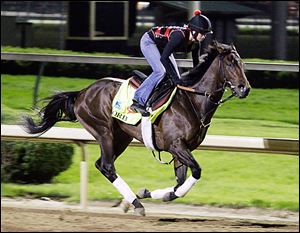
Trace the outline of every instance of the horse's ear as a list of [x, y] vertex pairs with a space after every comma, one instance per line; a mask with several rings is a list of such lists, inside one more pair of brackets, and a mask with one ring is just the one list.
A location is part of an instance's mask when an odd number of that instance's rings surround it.
[[218, 42], [217, 40], [213, 40], [209, 47], [214, 50], [218, 52], [220, 54], [224, 52], [224, 46], [223, 44]]
[[208, 49], [209, 47], [209, 51], [214, 50], [216, 50], [217, 46], [216, 44], [219, 43], [215, 40], [214, 40], [209, 44]]
[[230, 45], [232, 49], [232, 50], [237, 51], [236, 48], [232, 42]]
[[224, 48], [223, 44], [220, 43], [215, 40], [215, 44], [214, 45], [216, 50], [221, 54], [223, 51], [224, 53]]
[[212, 46], [217, 47], [218, 43], [219, 44], [217, 40], [213, 40], [212, 42]]

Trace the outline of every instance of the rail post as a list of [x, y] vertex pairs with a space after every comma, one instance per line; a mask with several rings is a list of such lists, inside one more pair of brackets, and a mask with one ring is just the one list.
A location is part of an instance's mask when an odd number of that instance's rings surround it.
[[76, 143], [80, 146], [82, 154], [82, 159], [80, 163], [80, 205], [83, 210], [85, 210], [87, 209], [88, 199], [88, 161], [87, 163], [88, 157], [86, 149], [86, 144], [82, 142], [78, 142]]

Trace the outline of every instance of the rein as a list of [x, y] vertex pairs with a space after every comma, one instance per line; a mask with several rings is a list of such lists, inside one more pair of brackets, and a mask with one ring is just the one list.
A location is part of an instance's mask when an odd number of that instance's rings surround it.
[[230, 82], [230, 81], [227, 80], [226, 75], [224, 71], [224, 64], [222, 65], [221, 61], [223, 61], [224, 57], [224, 55], [222, 55], [219, 61], [220, 65], [221, 72], [223, 75], [224, 79], [224, 83], [222, 87], [218, 89], [211, 93], [206, 91], [204, 92], [197, 91], [196, 89], [190, 87], [180, 86], [182, 85], [177, 85], [178, 88], [192, 93], [198, 95], [206, 96], [211, 102], [218, 106], [219, 105], [224, 103], [230, 99], [234, 96], [234, 93], [233, 93], [229, 96], [224, 99], [219, 100], [221, 101], [215, 102], [212, 99], [211, 101], [211, 96], [212, 96], [216, 93], [220, 91], [225, 91], [226, 89], [226, 85], [228, 84], [232, 86]]
[[[232, 87], [231, 83], [227, 80], [226, 75], [224, 71], [224, 62], [222, 66], [221, 60], [222, 62], [224, 58], [224, 54], [220, 59], [219, 62], [222, 75], [223, 73], [224, 81], [222, 87], [212, 92], [213, 93], [209, 92], [205, 91], [205, 92], [198, 91], [195, 89], [190, 87], [180, 86], [182, 85], [177, 85], [177, 88], [189, 92], [193, 94], [199, 95], [206, 96], [210, 102], [214, 104], [216, 108], [220, 105], [224, 103], [233, 97], [234, 97], [234, 93], [224, 99], [222, 99], [217, 102], [213, 101], [211, 98], [212, 95], [213, 97], [215, 93], [222, 91], [226, 91], [226, 85], [228, 84]], [[211, 109], [211, 110], [204, 114], [204, 115], [200, 120], [201, 123], [204, 128], [208, 127], [210, 125], [211, 121], [209, 123], [205, 124], [204, 122], [207, 115], [214, 110], [216, 109], [214, 108]], [[198, 115], [190, 99], [188, 98], [193, 108], [196, 115]]]
[[[233, 97], [234, 97], [234, 93], [224, 99], [222, 99], [217, 102], [213, 101], [210, 96], [214, 96], [214, 94], [219, 92], [222, 91], [226, 91], [226, 85], [228, 84], [232, 87], [231, 83], [227, 80], [226, 75], [224, 71], [224, 64], [222, 65], [221, 61], [223, 61], [224, 57], [224, 55], [222, 55], [219, 61], [220, 65], [220, 68], [224, 78], [224, 82], [221, 88], [218, 89], [212, 92], [206, 92], [208, 91], [202, 92], [198, 91], [195, 89], [190, 87], [186, 87], [181, 85], [177, 85], [177, 88], [189, 92], [193, 94], [200, 95], [207, 97], [209, 101], [215, 105], [215, 108], [212, 108], [211, 110], [204, 114], [204, 115], [200, 120], [201, 124], [204, 128], [208, 127], [211, 123], [211, 120], [210, 122], [206, 124], [204, 123], [206, 116], [214, 110], [220, 105], [224, 103]], [[169, 162], [163, 162], [161, 158], [160, 151], [158, 151], [158, 159], [154, 151], [152, 151], [152, 153], [154, 157], [159, 163], [164, 164], [172, 164], [170, 163], [174, 160], [174, 156]], [[198, 114], [193, 104], [190, 99], [191, 98], [188, 98], [195, 113], [196, 113], [197, 116]]]
[[[216, 105], [219, 105], [224, 103], [228, 100], [232, 98], [235, 95], [233, 94], [232, 94], [224, 99], [219, 100], [221, 101], [215, 102], [211, 100], [211, 96], [213, 96], [213, 94], [220, 91], [224, 91], [226, 90], [224, 86], [225, 86], [225, 85], [221, 88], [218, 89], [212, 93], [206, 92], [208, 91], [202, 92], [198, 91], [193, 88], [183, 86], [179, 85], [177, 85], [177, 89], [178, 88], [182, 90], [190, 92], [197, 95], [200, 95], [208, 97], [210, 101]], [[226, 84], [225, 82], [224, 84]]]

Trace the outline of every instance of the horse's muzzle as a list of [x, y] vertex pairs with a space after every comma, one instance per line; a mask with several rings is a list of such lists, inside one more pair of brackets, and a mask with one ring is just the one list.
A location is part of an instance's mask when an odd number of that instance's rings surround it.
[[245, 85], [240, 85], [236, 87], [235, 87], [233, 91], [234, 91], [234, 94], [239, 98], [243, 98], [247, 97], [250, 91], [250, 87], [244, 86]]

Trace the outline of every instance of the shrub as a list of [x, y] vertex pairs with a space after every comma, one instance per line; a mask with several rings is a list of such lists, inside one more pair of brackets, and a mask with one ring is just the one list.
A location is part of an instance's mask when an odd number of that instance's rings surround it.
[[5, 182], [26, 183], [45, 183], [50, 182], [52, 178], [68, 168], [72, 164], [73, 146], [62, 144], [52, 143], [10, 142], [1, 142], [1, 181]]

